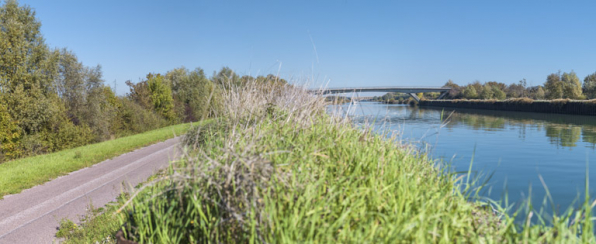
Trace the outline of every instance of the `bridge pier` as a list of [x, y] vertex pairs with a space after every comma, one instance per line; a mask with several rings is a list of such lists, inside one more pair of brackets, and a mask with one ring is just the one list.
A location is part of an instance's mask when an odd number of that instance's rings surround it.
[[415, 100], [417, 101], [415, 102], [419, 102], [420, 100], [419, 96], [418, 98], [416, 94], [417, 93], [407, 93]]
[[442, 92], [441, 92], [439, 96], [438, 96], [436, 100], [440, 100], [445, 97], [448, 93], [449, 92], [444, 91]]

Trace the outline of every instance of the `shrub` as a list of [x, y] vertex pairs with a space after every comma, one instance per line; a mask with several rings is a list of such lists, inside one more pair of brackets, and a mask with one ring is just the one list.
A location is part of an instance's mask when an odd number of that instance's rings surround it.
[[126, 98], [119, 98], [122, 105], [123, 106], [119, 108], [117, 117], [119, 121], [117, 122], [116, 133], [120, 136], [134, 134], [142, 132], [159, 128], [167, 125], [167, 121], [165, 119], [149, 110], [144, 109], [138, 104]]

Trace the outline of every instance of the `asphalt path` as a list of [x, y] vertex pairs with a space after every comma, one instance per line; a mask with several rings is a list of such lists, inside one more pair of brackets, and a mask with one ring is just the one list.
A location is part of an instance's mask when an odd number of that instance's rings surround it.
[[91, 204], [95, 207], [103, 206], [116, 198], [119, 194], [144, 181], [158, 170], [168, 165], [169, 161], [178, 156], [179, 152], [178, 143], [180, 138], [175, 138], [146, 147], [137, 150], [71, 173], [17, 194], [6, 196], [0, 202], [0, 243], [53, 243], [61, 241], [55, 237], [61, 219], [66, 218], [78, 222], [80, 216], [86, 213], [87, 209]]

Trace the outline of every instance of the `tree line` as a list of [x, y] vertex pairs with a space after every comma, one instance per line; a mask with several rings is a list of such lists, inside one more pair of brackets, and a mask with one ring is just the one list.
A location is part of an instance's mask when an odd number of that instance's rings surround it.
[[147, 74], [146, 78], [136, 83], [129, 81], [125, 82], [130, 90], [125, 96], [118, 96], [103, 80], [101, 66], [88, 67], [82, 64], [74, 53], [67, 49], [49, 48], [40, 32], [41, 22], [36, 19], [34, 10], [28, 6], [21, 6], [16, 0], [8, 0], [0, 8], [0, 163], [17, 158], [57, 151], [146, 131], [177, 123], [195, 121], [217, 115], [223, 90], [231, 85], [240, 85], [249, 81], [287, 83], [282, 79], [273, 75], [255, 77], [247, 76], [240, 77], [229, 68], [224, 67], [209, 78], [201, 68], [189, 70], [183, 67], [171, 70], [164, 74], [154, 73]]
[[[527, 81], [523, 79], [516, 83], [509, 84], [493, 81], [483, 82], [477, 81], [461, 86], [450, 80], [443, 86], [453, 88], [444, 99], [489, 99], [502, 100], [510, 98], [529, 98], [537, 100], [552, 99], [572, 99], [577, 100], [596, 99], [596, 72], [588, 75], [583, 79], [583, 83], [574, 71], [560, 73], [561, 71], [547, 75], [544, 85], [532, 86], [528, 86]], [[389, 93], [375, 99], [378, 101], [389, 102], [391, 103], [408, 99], [408, 95]], [[427, 93], [423, 94], [418, 94], [419, 97], [432, 98], [438, 97], [439, 93]]]

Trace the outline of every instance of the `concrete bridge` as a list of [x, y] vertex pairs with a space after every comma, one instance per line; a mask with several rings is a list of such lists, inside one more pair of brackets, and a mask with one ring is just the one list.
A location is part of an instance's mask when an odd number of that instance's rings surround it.
[[351, 97], [351, 100], [362, 101], [369, 101], [373, 99], [375, 97], [370, 96], [366, 97], [367, 96], [355, 96]]
[[441, 99], [452, 89], [449, 87], [347, 87], [345, 88], [337, 88], [315, 89], [310, 89], [309, 91], [314, 93], [323, 95], [330, 94], [349, 93], [372, 92], [393, 92], [404, 93], [408, 94], [417, 101], [421, 99], [417, 97], [416, 93], [435, 92], [441, 93], [437, 99]]

